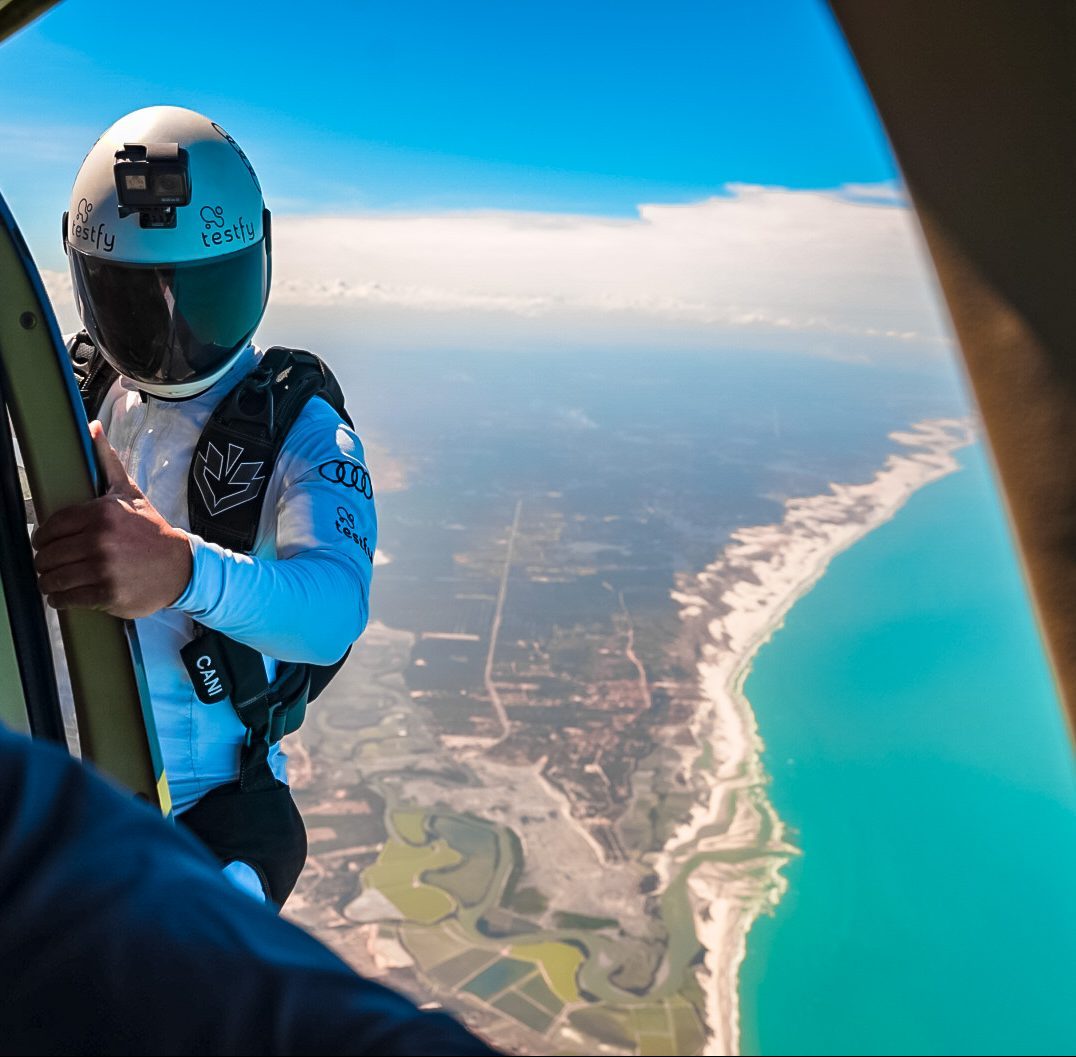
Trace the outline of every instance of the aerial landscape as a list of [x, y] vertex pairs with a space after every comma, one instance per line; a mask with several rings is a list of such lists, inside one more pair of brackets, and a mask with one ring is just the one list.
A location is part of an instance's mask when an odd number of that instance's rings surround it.
[[[737, 976], [751, 922], [779, 900], [785, 884], [779, 869], [797, 850], [766, 798], [758, 732], [740, 687], [756, 650], [835, 555], [893, 515], [913, 492], [958, 468], [952, 454], [974, 437], [967, 417], [937, 417], [864, 439], [861, 452], [841, 454], [846, 482], [828, 486], [818, 451], [792, 462], [773, 414], [760, 416], [748, 435], [698, 446], [681, 462], [686, 442], [710, 423], [694, 400], [681, 396], [680, 417], [601, 394], [600, 374], [575, 386], [582, 405], [550, 431], [541, 389], [509, 430], [495, 410], [459, 420], [419, 408], [427, 433], [469, 427], [450, 457], [395, 422], [396, 447], [381, 431], [369, 455], [376, 481], [379, 454], [385, 466], [375, 623], [291, 746], [291, 773], [310, 832], [310, 863], [288, 912], [357, 965], [424, 1000], [444, 1004], [509, 1052], [695, 1053], [739, 1050]], [[762, 459], [748, 491], [695, 492], [691, 481], [753, 459]], [[582, 436], [591, 459], [619, 466], [622, 446], [641, 449], [623, 483], [579, 466]], [[494, 382], [477, 374], [435, 388], [494, 408], [511, 398], [485, 399]], [[677, 552], [704, 556], [710, 516], [711, 560], [678, 569]], [[803, 385], [825, 385], [826, 366], [801, 372]], [[784, 430], [807, 429], [810, 412], [789, 413]], [[489, 466], [465, 480], [454, 475], [464, 460]], [[689, 360], [681, 371], [716, 371]], [[647, 495], [665, 490], [660, 509]]]

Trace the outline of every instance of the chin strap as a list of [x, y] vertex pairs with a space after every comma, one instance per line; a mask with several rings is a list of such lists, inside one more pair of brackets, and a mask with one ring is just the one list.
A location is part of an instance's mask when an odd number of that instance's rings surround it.
[[83, 330], [76, 335], [69, 348], [69, 354], [87, 418], [91, 421], [97, 418], [102, 404], [107, 393], [119, 376], [118, 372], [108, 363], [91, 340], [87, 331]]

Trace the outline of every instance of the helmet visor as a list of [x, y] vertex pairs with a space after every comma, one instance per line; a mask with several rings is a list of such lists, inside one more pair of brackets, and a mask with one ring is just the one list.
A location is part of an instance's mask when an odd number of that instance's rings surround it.
[[193, 383], [212, 377], [248, 342], [263, 315], [268, 289], [267, 263], [264, 240], [245, 249], [205, 261], [160, 265], [137, 265], [90, 256], [72, 248], [69, 253], [74, 287], [84, 325], [106, 359], [122, 374], [138, 383], [165, 385]]

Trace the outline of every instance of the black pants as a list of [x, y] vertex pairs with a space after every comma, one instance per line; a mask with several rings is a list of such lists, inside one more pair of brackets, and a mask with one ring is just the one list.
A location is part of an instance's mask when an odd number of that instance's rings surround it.
[[218, 858], [223, 866], [235, 861], [247, 863], [258, 875], [270, 901], [280, 908], [291, 893], [306, 861], [307, 841], [305, 828], [288, 786], [277, 780], [274, 787], [260, 791], [242, 792], [238, 781], [214, 788], [190, 809], [177, 816], [179, 822], [195, 833]]

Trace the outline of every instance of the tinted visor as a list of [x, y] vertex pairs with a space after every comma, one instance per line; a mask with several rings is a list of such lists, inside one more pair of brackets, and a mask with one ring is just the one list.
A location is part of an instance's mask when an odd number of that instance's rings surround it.
[[166, 385], [198, 382], [211, 377], [249, 340], [262, 316], [268, 292], [267, 264], [264, 240], [245, 249], [205, 261], [154, 266], [115, 262], [70, 250], [69, 255], [74, 285], [84, 325], [107, 360], [124, 375], [137, 382]]

